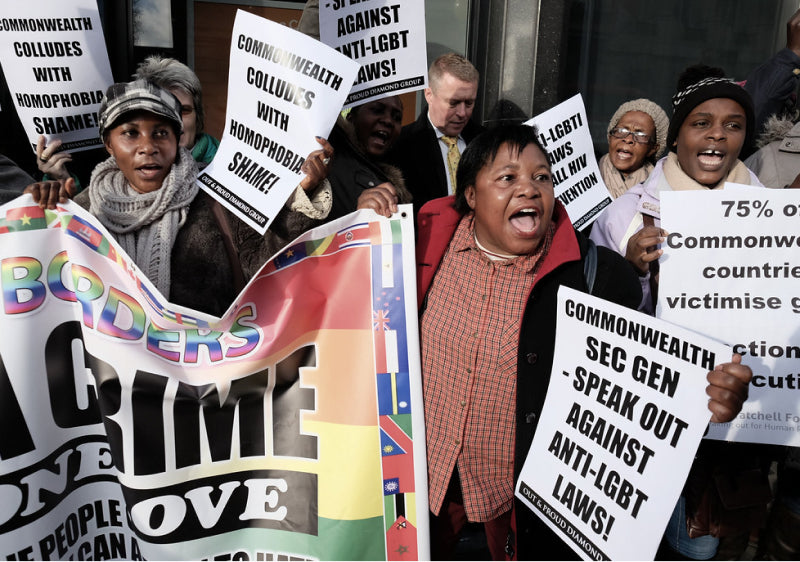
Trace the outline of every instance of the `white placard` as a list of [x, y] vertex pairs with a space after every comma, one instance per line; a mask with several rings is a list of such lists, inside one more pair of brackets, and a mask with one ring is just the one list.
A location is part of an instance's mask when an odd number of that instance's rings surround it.
[[516, 494], [583, 559], [652, 560], [689, 471], [694, 455], [711, 414], [707, 406], [706, 375], [716, 364], [731, 360], [729, 347], [663, 321], [563, 286], [559, 291], [555, 356], [546, 400], [530, 450], [516, 487]]
[[662, 248], [657, 314], [661, 317], [731, 344], [754, 373], [748, 399], [738, 417], [729, 424], [713, 424], [709, 438], [800, 446], [800, 265], [800, 190], [730, 189], [723, 190], [661, 193], [661, 225], [669, 234]]
[[15, 107], [35, 152], [39, 135], [44, 135], [48, 142], [53, 139], [62, 139], [61, 151], [74, 152], [103, 146], [98, 134], [98, 110], [104, 94], [113, 81], [96, 0], [33, 0], [4, 2], [0, 22], [0, 60]]
[[603, 182], [595, 156], [582, 95], [578, 94], [524, 123], [537, 127], [540, 141], [547, 152], [551, 165], [556, 196], [564, 205], [575, 228], [582, 229], [591, 224], [611, 201], [608, 190]]
[[323, 42], [361, 64], [356, 81], [346, 101], [346, 106], [359, 105], [375, 99], [421, 89], [427, 86], [426, 33], [424, 11], [424, 0], [328, 0], [323, 0], [319, 6], [320, 24], [320, 37]]
[[331, 130], [357, 72], [358, 64], [310, 37], [270, 20], [239, 10], [236, 16], [232, 36], [226, 119], [221, 143], [213, 161], [198, 177], [198, 184], [256, 230], [263, 234], [303, 176], [301, 167], [309, 153], [321, 148], [314, 136], [326, 138]]

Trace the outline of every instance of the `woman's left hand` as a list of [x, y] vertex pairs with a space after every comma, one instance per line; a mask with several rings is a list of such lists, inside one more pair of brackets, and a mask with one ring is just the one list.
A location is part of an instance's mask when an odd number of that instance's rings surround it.
[[712, 413], [711, 422], [718, 423], [725, 423], [734, 419], [742, 409], [742, 405], [748, 398], [749, 385], [753, 375], [752, 370], [748, 366], [741, 363], [741, 355], [734, 354], [731, 362], [716, 366], [714, 370], [708, 373], [707, 378], [709, 386], [705, 389], [710, 398], [708, 406]]
[[301, 171], [306, 174], [300, 184], [303, 190], [307, 192], [314, 189], [327, 177], [328, 171], [328, 166], [333, 156], [334, 150], [328, 141], [321, 137], [316, 137], [317, 142], [323, 147], [321, 149], [313, 151], [309, 154], [301, 168]]
[[23, 193], [31, 194], [35, 203], [37, 203], [40, 208], [54, 210], [56, 209], [57, 204], [64, 204], [76, 194], [75, 184], [73, 178], [69, 177], [66, 181], [62, 180], [57, 181], [55, 180], [34, 183], [29, 185], [24, 189]]

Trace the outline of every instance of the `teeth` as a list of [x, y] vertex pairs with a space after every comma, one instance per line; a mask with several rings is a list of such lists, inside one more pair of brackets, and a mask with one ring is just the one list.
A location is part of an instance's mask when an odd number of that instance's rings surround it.
[[723, 156], [723, 155], [720, 151], [712, 150], [707, 150], [700, 153], [701, 154], [706, 155], [719, 156]]

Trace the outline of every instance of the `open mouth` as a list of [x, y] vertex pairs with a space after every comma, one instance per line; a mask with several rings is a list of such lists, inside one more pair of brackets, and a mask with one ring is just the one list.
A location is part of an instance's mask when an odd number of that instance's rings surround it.
[[381, 143], [385, 144], [389, 142], [390, 135], [387, 131], [383, 130], [378, 130], [373, 132], [371, 136]]
[[162, 167], [156, 164], [148, 164], [135, 168], [143, 175], [148, 176], [155, 176], [161, 171]]
[[531, 233], [535, 231], [539, 223], [539, 211], [533, 208], [524, 208], [511, 215], [510, 222], [515, 229], [524, 233]]
[[725, 157], [725, 153], [717, 150], [710, 149], [698, 153], [698, 160], [703, 168], [710, 169], [715, 169], [721, 166]]

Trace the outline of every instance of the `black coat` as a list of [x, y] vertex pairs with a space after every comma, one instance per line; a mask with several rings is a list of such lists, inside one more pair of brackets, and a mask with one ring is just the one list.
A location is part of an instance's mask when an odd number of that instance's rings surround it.
[[[427, 201], [448, 195], [447, 187], [446, 164], [443, 159], [439, 140], [428, 118], [427, 109], [419, 115], [415, 122], [404, 126], [387, 159], [401, 170], [407, 187], [413, 196], [414, 210], [418, 211]], [[484, 127], [470, 120], [462, 131], [461, 135], [467, 143], [484, 130]]]
[[[535, 284], [524, 311], [521, 327], [518, 360], [515, 465], [515, 483], [518, 478], [530, 447], [544, 404], [554, 358], [555, 336], [555, 323], [557, 312], [557, 293], [560, 285], [586, 292], [583, 261], [566, 262]], [[579, 560], [578, 555], [558, 537], [526, 506], [515, 498], [517, 560]], [[592, 294], [609, 301], [636, 309], [641, 299], [641, 287], [631, 266], [619, 254], [598, 245], [598, 265]], [[576, 232], [582, 256], [586, 255], [587, 239]]]
[[339, 117], [328, 139], [335, 151], [329, 168], [327, 178], [331, 185], [333, 199], [331, 211], [326, 220], [333, 220], [356, 210], [359, 197], [363, 191], [385, 182], [391, 182], [397, 190], [399, 203], [411, 203], [411, 196], [406, 188], [403, 176], [398, 167], [368, 157], [358, 144], [352, 124], [346, 119]]

